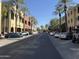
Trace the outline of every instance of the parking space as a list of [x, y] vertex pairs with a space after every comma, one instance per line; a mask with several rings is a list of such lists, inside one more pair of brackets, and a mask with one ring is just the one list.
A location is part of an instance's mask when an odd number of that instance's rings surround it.
[[49, 36], [52, 43], [56, 48], [59, 52], [63, 58], [64, 59], [79, 59], [79, 44], [73, 44], [71, 40], [62, 40], [58, 38], [52, 37], [54, 36]]

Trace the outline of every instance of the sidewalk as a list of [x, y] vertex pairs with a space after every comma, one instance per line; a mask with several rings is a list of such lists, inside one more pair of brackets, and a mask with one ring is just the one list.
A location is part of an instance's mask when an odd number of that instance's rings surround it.
[[4, 39], [0, 39], [0, 47], [2, 47], [15, 42], [19, 41], [25, 38], [31, 37], [33, 35], [29, 35], [24, 37], [18, 38], [12, 38]]
[[50, 39], [53, 44], [59, 52], [63, 58], [64, 59], [79, 59], [79, 44], [74, 44], [70, 41], [72, 40], [60, 40], [59, 38], [55, 38], [51, 36], [50, 35]]

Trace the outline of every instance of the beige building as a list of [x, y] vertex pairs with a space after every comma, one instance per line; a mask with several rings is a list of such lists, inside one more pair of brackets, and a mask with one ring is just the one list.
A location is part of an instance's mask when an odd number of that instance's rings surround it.
[[67, 12], [67, 20], [68, 28], [76, 26], [75, 25], [75, 7], [70, 8]]
[[[69, 30], [70, 26], [72, 28], [79, 28], [79, 4], [75, 5], [77, 6], [71, 7], [67, 10], [67, 24]], [[61, 22], [62, 24], [65, 23], [65, 18], [63, 16]]]
[[24, 19], [24, 31], [30, 31], [31, 29], [31, 23], [30, 16], [25, 16]]
[[18, 9], [16, 13], [16, 6], [13, 5], [10, 9], [6, 14], [6, 16], [3, 16], [5, 15], [1, 12], [4, 10], [4, 7], [2, 7], [3, 5], [1, 0], [0, 2], [0, 33], [11, 32], [22, 32], [24, 27], [23, 26], [24, 24], [23, 23], [24, 17], [24, 13], [22, 11], [18, 11]]
[[69, 8], [69, 10], [67, 12], [67, 20], [68, 28], [72, 27], [73, 29], [74, 27], [77, 28], [79, 27], [79, 5], [78, 4], [74, 7]]
[[75, 27], [79, 28], [79, 3], [75, 8]]
[[24, 29], [24, 14], [21, 10], [18, 14], [17, 25], [17, 31], [22, 32]]
[[0, 1], [0, 34], [1, 32], [1, 15], [2, 17], [1, 12], [1, 7], [2, 5], [1, 0]]

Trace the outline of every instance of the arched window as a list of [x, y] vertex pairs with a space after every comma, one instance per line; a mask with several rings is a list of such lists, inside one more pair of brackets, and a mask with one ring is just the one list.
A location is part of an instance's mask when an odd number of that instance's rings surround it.
[[29, 21], [28, 23], [29, 27], [31, 24]]
[[11, 28], [11, 32], [14, 32], [14, 28], [12, 26]]
[[11, 19], [14, 19], [14, 13], [11, 9]]
[[25, 21], [25, 24], [27, 24], [27, 21]]

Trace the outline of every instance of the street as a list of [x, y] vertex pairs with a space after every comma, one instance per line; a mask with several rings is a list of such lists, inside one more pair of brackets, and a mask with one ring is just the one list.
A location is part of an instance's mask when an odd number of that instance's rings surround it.
[[0, 59], [62, 59], [61, 55], [59, 53], [53, 45], [47, 33], [42, 33], [35, 35], [29, 38], [27, 38], [18, 42], [13, 43], [10, 45], [8, 45], [4, 47], [0, 48]]

